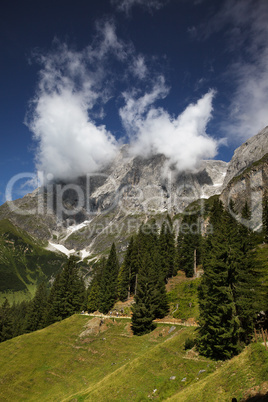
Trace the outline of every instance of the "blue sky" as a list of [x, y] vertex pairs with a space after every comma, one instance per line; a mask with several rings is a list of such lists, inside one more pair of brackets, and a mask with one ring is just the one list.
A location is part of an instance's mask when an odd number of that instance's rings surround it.
[[[202, 159], [214, 158], [229, 161], [235, 148], [268, 124], [267, 102], [268, 98], [268, 2], [263, 0], [123, 0], [31, 1], [5, 0], [1, 6], [0, 27], [1, 37], [0, 86], [1, 173], [0, 180], [0, 203], [5, 201], [5, 188], [14, 175], [40, 170], [47, 177], [66, 179], [101, 169], [106, 162], [113, 158], [121, 144], [128, 142], [132, 153], [146, 156], [153, 152], [163, 152], [178, 169], [192, 169]], [[22, 180], [16, 183], [15, 199], [32, 189], [28, 185], [21, 188]]]

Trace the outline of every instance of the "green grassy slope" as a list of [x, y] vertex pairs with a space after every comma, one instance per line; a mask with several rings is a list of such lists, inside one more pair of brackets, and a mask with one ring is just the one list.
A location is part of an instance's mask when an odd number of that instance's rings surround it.
[[183, 401], [191, 402], [196, 401], [201, 402], [205, 402], [213, 400], [213, 402], [226, 401], [231, 401], [233, 397], [239, 400], [245, 400], [251, 396], [256, 398], [255, 401], [258, 400], [256, 395], [261, 394], [267, 394], [268, 401], [268, 352], [261, 343], [249, 345], [241, 354], [226, 362], [216, 371], [204, 379], [200, 379], [196, 384], [192, 384], [186, 389], [175, 394], [169, 401]]
[[48, 251], [43, 248], [26, 232], [13, 225], [9, 220], [5, 219], [0, 221], [0, 304], [3, 300], [4, 296], [8, 298], [10, 302], [19, 301], [26, 298], [30, 298], [34, 293], [38, 284], [43, 280], [47, 281], [52, 275], [58, 272], [62, 265], [66, 260], [65, 256]]
[[215, 362], [198, 356], [194, 350], [185, 351], [183, 347], [186, 338], [193, 336], [194, 328], [167, 325], [161, 324], [151, 333], [141, 337], [132, 336], [129, 319], [107, 320], [100, 326], [100, 319], [81, 315], [76, 315], [39, 331], [18, 337], [0, 344], [0, 401], [85, 401], [142, 401], [154, 399], [163, 400], [169, 399], [181, 401], [231, 401], [230, 396], [240, 398], [250, 388], [257, 387], [267, 379], [268, 361], [268, 353], [262, 344], [252, 344], [240, 355], [228, 362]]
[[[100, 319], [96, 318], [91, 319], [87, 316], [75, 315], [61, 322], [39, 331], [18, 337], [0, 344], [0, 359], [2, 363], [0, 367], [0, 401], [40, 400], [45, 401], [82, 400], [86, 399], [106, 401], [115, 400], [136, 401], [147, 398], [156, 389], [154, 395], [158, 395], [162, 398], [170, 396], [180, 389], [194, 382], [199, 370], [207, 370], [201, 375], [206, 376], [215, 369], [215, 363], [203, 358], [192, 356], [183, 350], [183, 345], [186, 338], [192, 335], [193, 328], [187, 328], [177, 327], [169, 333], [171, 325], [159, 325], [157, 329], [150, 334], [140, 337], [132, 336], [129, 320], [106, 320], [99, 330]], [[84, 337], [78, 337], [85, 330], [87, 322], [92, 326], [87, 328], [88, 332]], [[176, 380], [170, 380], [170, 376], [175, 376]], [[180, 381], [187, 376], [186, 382]]]

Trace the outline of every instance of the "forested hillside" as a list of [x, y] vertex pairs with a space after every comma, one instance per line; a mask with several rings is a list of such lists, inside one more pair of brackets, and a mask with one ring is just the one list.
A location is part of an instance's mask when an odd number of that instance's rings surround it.
[[[141, 225], [138, 233], [131, 238], [120, 267], [115, 243], [112, 246], [108, 258], [103, 257], [92, 265], [91, 282], [86, 290], [78, 270], [75, 259], [71, 258], [62, 271], [55, 279], [50, 289], [44, 284], [40, 285], [33, 300], [22, 305], [10, 306], [6, 300], [1, 309], [1, 337], [2, 341], [22, 333], [35, 330], [67, 317], [82, 310], [107, 314], [118, 300], [125, 301], [134, 296], [134, 303], [132, 307], [132, 330], [134, 334], [142, 335], [151, 331], [155, 328], [154, 320], [163, 318], [170, 313], [177, 301], [177, 319], [184, 313], [176, 298], [167, 295], [167, 283], [180, 269], [190, 278], [204, 272], [194, 291], [199, 300], [199, 330], [195, 342], [200, 353], [209, 357], [219, 359], [227, 359], [239, 353], [251, 340], [254, 328], [258, 323], [258, 313], [264, 312], [264, 328], [268, 325], [265, 316], [268, 310], [267, 299], [267, 232], [267, 200], [264, 200], [263, 227], [262, 233], [254, 233], [247, 226], [240, 224], [232, 203], [230, 212], [226, 211], [217, 196], [205, 202], [205, 211], [201, 211], [199, 202], [194, 204], [183, 217], [175, 216], [173, 220], [167, 215], [160, 229], [153, 219]], [[246, 203], [241, 217], [246, 220], [250, 218], [250, 211]], [[181, 219], [180, 230], [176, 239], [173, 223]]]

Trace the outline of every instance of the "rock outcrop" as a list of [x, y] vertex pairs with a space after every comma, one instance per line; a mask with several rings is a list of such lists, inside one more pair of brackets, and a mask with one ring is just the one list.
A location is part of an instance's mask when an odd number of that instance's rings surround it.
[[268, 126], [267, 126], [256, 135], [252, 137], [235, 150], [234, 154], [228, 166], [227, 172], [224, 180], [223, 187], [224, 188], [226, 187], [231, 179], [241, 173], [253, 163], [261, 159], [268, 151]]
[[[234, 208], [236, 212], [236, 219], [253, 230], [259, 230], [262, 226], [262, 203], [264, 195], [268, 196], [268, 152], [259, 160], [254, 162], [239, 175], [230, 180], [228, 184], [223, 191], [220, 197], [227, 209], [230, 205], [230, 200], [234, 201]], [[247, 221], [241, 218], [241, 213], [246, 201], [251, 212], [251, 218]]]

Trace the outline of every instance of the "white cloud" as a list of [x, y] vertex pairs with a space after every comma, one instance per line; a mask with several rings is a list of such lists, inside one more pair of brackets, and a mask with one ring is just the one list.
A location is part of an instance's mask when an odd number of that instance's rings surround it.
[[131, 69], [134, 75], [141, 79], [144, 79], [146, 76], [148, 71], [147, 70], [147, 69], [144, 58], [142, 55], [138, 55], [136, 59], [133, 60], [133, 64], [131, 67]]
[[123, 123], [130, 137], [130, 152], [135, 155], [141, 155], [145, 157], [155, 153], [164, 153], [169, 159], [171, 164], [175, 165], [178, 170], [190, 169], [194, 169], [202, 159], [213, 158], [217, 153], [217, 141], [215, 140], [206, 133], [206, 127], [212, 116], [212, 101], [216, 91], [211, 90], [194, 104], [190, 104], [177, 118], [172, 118], [169, 113], [161, 108], [156, 108], [151, 105], [158, 99], [167, 95], [167, 89], [164, 84], [163, 77], [157, 82], [151, 92], [144, 95], [139, 98], [125, 95], [126, 105], [120, 111], [120, 115]]
[[[225, 36], [227, 39], [227, 45], [225, 51], [228, 51], [233, 60], [226, 68], [225, 78], [229, 83], [233, 82], [233, 89], [230, 98], [230, 105], [227, 118], [222, 125], [223, 132], [229, 137], [231, 141], [238, 143], [242, 140], [246, 140], [258, 132], [268, 124], [268, 23], [268, 2], [261, 0], [225, 0], [216, 15], [207, 22], [196, 31], [195, 30], [196, 37], [206, 39], [215, 32], [225, 29]], [[194, 32], [192, 28], [188, 32]]]
[[129, 14], [133, 6], [140, 6], [146, 9], [151, 12], [154, 10], [158, 10], [166, 4], [168, 0], [111, 0], [111, 3], [115, 5], [118, 10], [127, 13], [125, 14]]
[[80, 175], [99, 170], [114, 157], [117, 149], [117, 142], [111, 133], [102, 125], [97, 125], [93, 119], [94, 113], [93, 109], [103, 105], [111, 96], [109, 87], [104, 81], [108, 74], [106, 67], [106, 59], [109, 53], [121, 61], [128, 51], [128, 47], [118, 40], [115, 31], [114, 25], [106, 22], [102, 29], [99, 25], [94, 48], [90, 46], [79, 52], [70, 49], [66, 44], [62, 44], [56, 41], [56, 49], [48, 54], [42, 54], [37, 57], [42, 66], [38, 87], [35, 98], [31, 101], [31, 110], [26, 119], [26, 123], [33, 133], [38, 145], [36, 159], [37, 168], [48, 173], [52, 173], [55, 178], [68, 179], [74, 178]]
[[36, 104], [34, 117], [30, 127], [39, 143], [39, 147], [37, 159], [37, 167], [47, 173], [52, 173], [55, 178], [68, 179], [77, 177], [86, 173], [90, 173], [99, 169], [106, 163], [114, 157], [117, 149], [116, 142], [112, 135], [106, 130], [104, 126], [97, 126], [89, 119], [87, 111], [87, 103], [84, 94], [74, 94], [68, 88], [59, 94], [55, 93], [51, 94], [42, 94]]
[[[230, 136], [236, 136], [242, 140], [246, 140], [257, 133], [268, 124], [268, 44], [267, 40], [268, 36], [268, 3], [260, 0], [244, 0], [239, 2], [228, 1], [226, 4], [225, 18], [231, 20], [236, 27], [236, 29], [231, 37], [233, 42], [239, 45], [243, 44], [246, 50], [246, 54], [239, 53], [239, 60], [232, 64], [229, 70], [229, 74], [235, 80], [236, 86], [230, 107], [230, 123], [226, 126]], [[240, 51], [237, 46], [232, 45], [231, 50]]]
[[[217, 142], [206, 133], [206, 127], [212, 116], [212, 102], [215, 92], [211, 90], [194, 104], [190, 104], [176, 119], [156, 104], [168, 95], [169, 90], [162, 75], [157, 76], [153, 68], [149, 70], [143, 55], [137, 55], [132, 44], [126, 44], [117, 37], [114, 24], [106, 21], [103, 25], [98, 24], [96, 37], [91, 45], [80, 51], [72, 49], [56, 40], [54, 51], [38, 56], [41, 67], [38, 87], [34, 98], [31, 103], [31, 109], [26, 122], [38, 144], [36, 158], [37, 168], [47, 174], [51, 173], [57, 179], [72, 179], [90, 172], [97, 171], [114, 158], [118, 149], [119, 143], [103, 123], [96, 124], [96, 113], [100, 122], [105, 115], [106, 102], [113, 98], [115, 106], [121, 103], [123, 94], [124, 105], [118, 111], [129, 142], [132, 154], [147, 156], [153, 153], [164, 153], [179, 170], [194, 168], [202, 158], [213, 158], [217, 152]], [[115, 69], [109, 67], [115, 62]]]

